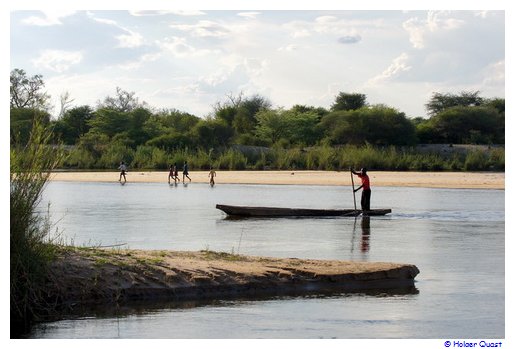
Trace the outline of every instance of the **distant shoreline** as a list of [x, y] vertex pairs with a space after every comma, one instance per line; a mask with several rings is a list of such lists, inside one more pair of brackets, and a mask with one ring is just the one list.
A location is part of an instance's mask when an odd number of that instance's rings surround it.
[[[370, 178], [372, 187], [377, 186], [444, 188], [451, 189], [492, 189], [505, 190], [505, 172], [404, 172], [382, 171], [369, 171]], [[218, 184], [261, 184], [294, 185], [312, 185], [351, 186], [351, 180], [349, 172], [345, 171], [340, 172], [334, 171], [218, 171], [214, 181]], [[118, 182], [119, 172], [82, 171], [78, 172], [72, 171], [61, 171], [52, 173], [50, 181], [92, 182]], [[127, 181], [139, 183], [168, 183], [168, 171], [141, 171], [136, 170], [127, 172]], [[190, 171], [189, 175], [193, 183], [209, 183], [208, 171]], [[355, 177], [355, 184], [359, 186], [359, 179]], [[179, 173], [178, 177], [182, 179], [182, 173]]]

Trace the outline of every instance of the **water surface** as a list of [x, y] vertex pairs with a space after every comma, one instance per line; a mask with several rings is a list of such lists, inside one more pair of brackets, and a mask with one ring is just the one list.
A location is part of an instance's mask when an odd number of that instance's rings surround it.
[[227, 220], [222, 212], [214, 208], [218, 204], [320, 208], [353, 208], [352, 191], [345, 187], [250, 185], [217, 185], [213, 188], [204, 184], [172, 185], [155, 183], [151, 184], [85, 183], [51, 182], [45, 190], [43, 208], [50, 201], [50, 212], [62, 238], [77, 245], [118, 245], [137, 249], [210, 250], [260, 256], [395, 262], [415, 264], [421, 272], [416, 279], [417, 292], [409, 294], [339, 294], [321, 297], [284, 297], [259, 300], [231, 300], [192, 304], [167, 303], [112, 310], [89, 317], [65, 320], [37, 326], [30, 335], [35, 338], [504, 338], [504, 301], [504, 190], [462, 190], [411, 188], [373, 188], [372, 208], [392, 208], [392, 214], [384, 217], [371, 217], [369, 223], [361, 218], [290, 218]]

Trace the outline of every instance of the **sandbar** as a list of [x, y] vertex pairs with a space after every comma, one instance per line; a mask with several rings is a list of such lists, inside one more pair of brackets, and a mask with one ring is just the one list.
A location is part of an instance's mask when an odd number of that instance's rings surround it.
[[[403, 172], [381, 171], [368, 171], [372, 187], [376, 186], [395, 187], [416, 187], [439, 188], [470, 189], [505, 189], [505, 172]], [[216, 184], [255, 184], [278, 185], [317, 185], [340, 186], [351, 186], [351, 178], [349, 171], [218, 171], [215, 178]], [[58, 171], [51, 174], [50, 180], [59, 181], [92, 182], [118, 182], [119, 172], [85, 171], [81, 172], [67, 171]], [[135, 170], [127, 172], [127, 182], [144, 183], [168, 183], [168, 171], [139, 171]], [[189, 175], [193, 183], [209, 184], [208, 171], [190, 171]], [[359, 185], [359, 179], [355, 177], [355, 185]], [[182, 181], [182, 173], [178, 176]]]
[[382, 262], [365, 262], [287, 258], [257, 257], [205, 250], [196, 252], [156, 250], [111, 249], [66, 247], [61, 249], [50, 266], [50, 275], [45, 294], [50, 295], [49, 301], [66, 306], [113, 303], [148, 300], [195, 300], [218, 299], [230, 297], [254, 297], [293, 294], [298, 295], [334, 292], [360, 292], [368, 290], [414, 289], [414, 279], [420, 272], [416, 266], [409, 264]]

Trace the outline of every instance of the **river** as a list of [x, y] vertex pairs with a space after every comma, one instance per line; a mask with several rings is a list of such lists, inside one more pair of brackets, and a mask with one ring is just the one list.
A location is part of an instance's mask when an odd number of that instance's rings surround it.
[[505, 190], [480, 190], [373, 187], [371, 208], [392, 208], [392, 214], [383, 217], [359, 218], [293, 218], [228, 220], [223, 213], [215, 208], [216, 203], [242, 205], [320, 208], [353, 208], [352, 190], [347, 187], [271, 185], [216, 185], [212, 188], [205, 184], [172, 185], [155, 183], [104, 183], [50, 182], [45, 189], [41, 208], [49, 211], [59, 240], [79, 246], [121, 245], [117, 248], [188, 250], [208, 250], [260, 256], [413, 263], [422, 271], [416, 278], [416, 292], [339, 294], [301, 297], [279, 297], [255, 300], [246, 299], [180, 303], [140, 304], [101, 310], [35, 326], [29, 338], [427, 338], [505, 338]]

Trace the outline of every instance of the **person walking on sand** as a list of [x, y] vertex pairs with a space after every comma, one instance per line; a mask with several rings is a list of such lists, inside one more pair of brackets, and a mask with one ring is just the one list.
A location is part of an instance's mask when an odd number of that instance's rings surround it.
[[191, 178], [187, 175], [189, 175], [188, 166], [187, 160], [186, 162], [185, 160], [183, 167], [183, 184], [184, 182], [184, 177], [187, 177], [191, 183]]
[[176, 163], [174, 163], [173, 166], [174, 180], [178, 180], [180, 183], [180, 178], [178, 176], [178, 171]]
[[214, 186], [215, 183], [214, 178], [215, 176], [216, 178], [216, 171], [212, 168], [211, 168], [209, 173], [208, 176], [210, 179], [210, 185], [213, 186]]
[[174, 179], [174, 182], [176, 182], [175, 175], [173, 167], [173, 165], [170, 165], [169, 169], [168, 180], [168, 184], [170, 184], [170, 178]]
[[354, 190], [354, 192], [356, 192], [361, 189], [363, 189], [361, 199], [361, 205], [362, 211], [370, 211], [370, 203], [371, 195], [370, 182], [369, 178], [367, 174], [367, 169], [363, 168], [358, 172], [355, 171], [351, 168], [350, 170], [352, 174], [356, 175], [361, 179], [362, 183], [362, 185]]
[[120, 172], [119, 182], [121, 182], [122, 175], [125, 183], [127, 181], [126, 178], [127, 167], [125, 163], [122, 161], [121, 163], [120, 161], [120, 166], [117, 168], [121, 171]]

